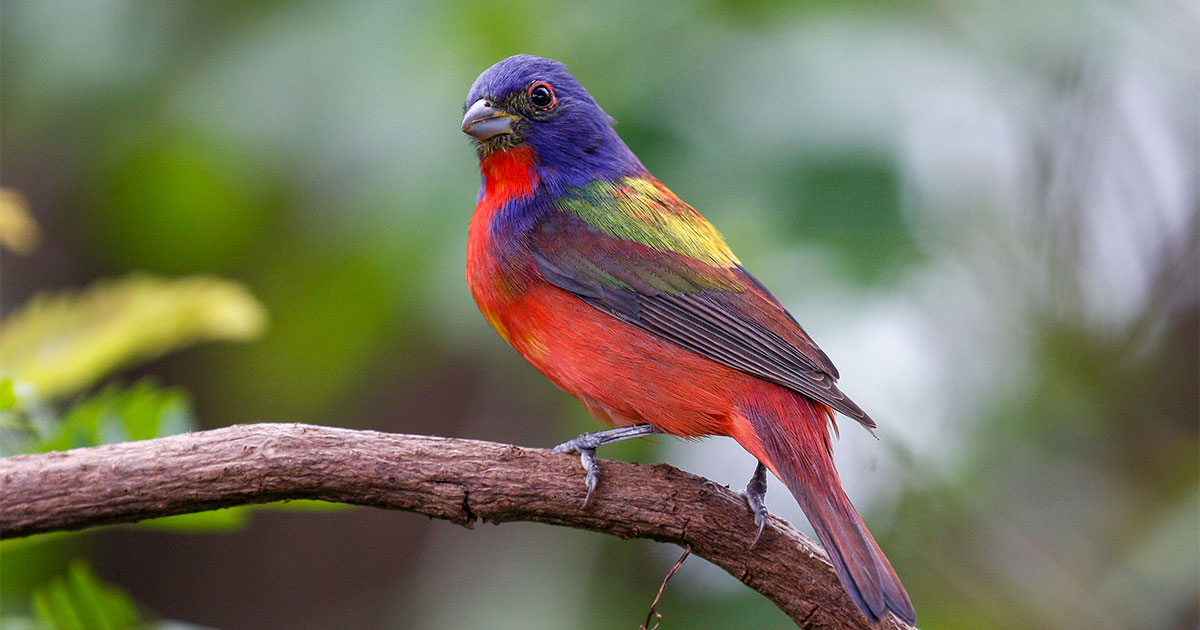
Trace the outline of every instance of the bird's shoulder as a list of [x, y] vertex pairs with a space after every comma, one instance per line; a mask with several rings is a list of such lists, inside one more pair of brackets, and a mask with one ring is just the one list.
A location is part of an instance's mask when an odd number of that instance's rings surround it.
[[595, 179], [583, 185], [568, 189], [555, 199], [553, 205], [558, 212], [577, 219], [608, 236], [640, 244], [660, 252], [676, 254], [716, 267], [728, 267], [740, 263], [719, 232], [702, 216], [650, 174], [606, 179]]

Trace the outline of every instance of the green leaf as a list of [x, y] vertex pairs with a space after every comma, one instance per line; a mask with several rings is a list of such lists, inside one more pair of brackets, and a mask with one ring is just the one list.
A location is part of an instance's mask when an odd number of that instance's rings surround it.
[[283, 510], [287, 511], [316, 512], [338, 511], [343, 510], [353, 509], [357, 506], [341, 503], [317, 500], [303, 499], [297, 499], [265, 504], [265, 508]]
[[231, 508], [176, 515], [152, 519], [138, 523], [136, 527], [156, 530], [178, 532], [211, 532], [232, 531], [244, 526], [248, 520], [250, 513], [256, 506], [238, 506]]
[[66, 574], [57, 578], [34, 590], [32, 598], [32, 608], [37, 619], [48, 628], [56, 630], [116, 630], [138, 626], [143, 624], [132, 599], [120, 589], [109, 585], [100, 580], [82, 560], [75, 560], [70, 566]]
[[260, 303], [239, 284], [202, 275], [170, 280], [145, 275], [135, 275], [119, 280], [101, 282], [80, 293], [71, 292], [39, 296], [0, 323], [0, 376], [13, 380], [17, 394], [27, 391], [32, 395], [18, 395], [15, 403], [19, 406], [85, 389], [107, 374], [129, 364], [150, 359], [194, 343], [209, 340], [245, 340], [257, 337], [266, 325], [266, 312]]
[[176, 388], [160, 388], [149, 380], [143, 380], [126, 389], [110, 384], [91, 397], [70, 409], [58, 425], [38, 446], [37, 451], [66, 450], [109, 443], [148, 439], [181, 433], [195, 429], [196, 425], [188, 396], [183, 390]]
[[265, 509], [306, 512], [323, 512], [353, 509], [352, 505], [315, 500], [302, 499], [277, 502], [259, 505], [247, 505], [215, 510], [151, 519], [138, 523], [137, 527], [157, 530], [177, 532], [215, 532], [235, 530], [245, 525], [254, 510]]

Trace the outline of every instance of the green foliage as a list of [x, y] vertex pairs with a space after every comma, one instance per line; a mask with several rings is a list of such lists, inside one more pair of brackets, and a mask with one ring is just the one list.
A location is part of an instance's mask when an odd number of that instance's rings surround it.
[[144, 622], [139, 615], [133, 601], [121, 591], [101, 581], [83, 561], [75, 561], [70, 566], [66, 574], [36, 588], [32, 596], [33, 610], [38, 620], [47, 628], [55, 630], [118, 630], [142, 626]]
[[[160, 386], [151, 378], [126, 386], [111, 382], [63, 407], [55, 401], [83, 391], [115, 371], [201, 341], [253, 339], [259, 335], [266, 322], [266, 309], [239, 284], [211, 277], [166, 279], [137, 274], [122, 279], [99, 282], [85, 291], [40, 295], [2, 321], [0, 332], [0, 456], [64, 450], [173, 435], [198, 429], [189, 394], [181, 388]], [[45, 582], [9, 579], [4, 601], [10, 609], [17, 593], [28, 592], [32, 618], [15, 617], [9, 609], [0, 617], [4, 626], [59, 629], [126, 628], [145, 625], [129, 596], [99, 580], [81, 560], [74, 560], [62, 575]], [[234, 530], [245, 524], [252, 506], [149, 519], [136, 527], [190, 533]], [[0, 543], [6, 571], [26, 566], [38, 554], [47, 561], [74, 553], [74, 533], [54, 533]], [[14, 194], [5, 192], [4, 245], [32, 246], [36, 228]], [[316, 501], [296, 501], [279, 504], [282, 509], [312, 511], [343, 507]]]
[[146, 439], [181, 433], [197, 428], [187, 393], [177, 388], [160, 388], [145, 379], [128, 388], [123, 389], [114, 384], [107, 385], [96, 394], [72, 407], [58, 424], [54, 432], [39, 442], [36, 451], [66, 450], [94, 445]]
[[188, 395], [179, 388], [160, 388], [149, 378], [126, 388], [113, 384], [107, 385], [95, 394], [76, 403], [60, 416], [52, 406], [42, 405], [29, 409], [17, 407], [15, 394], [9, 406], [2, 405], [6, 390], [11, 391], [12, 380], [0, 381], [0, 428], [5, 438], [0, 446], [0, 454], [58, 451], [125, 441], [150, 439], [194, 430], [196, 425]]
[[[55, 451], [173, 435], [198, 428], [188, 394], [179, 388], [162, 388], [148, 378], [126, 388], [113, 383], [61, 410], [53, 400], [83, 391], [116, 370], [201, 341], [214, 340], [247, 340], [258, 336], [266, 324], [266, 310], [238, 283], [202, 276], [170, 280], [136, 274], [123, 279], [100, 282], [85, 291], [41, 295], [0, 322], [0, 455]], [[143, 625], [131, 598], [118, 589], [102, 583], [81, 560], [72, 561], [65, 574], [34, 587], [29, 598], [35, 619], [16, 617], [8, 609], [2, 619], [6, 627], [22, 626], [58, 629], [127, 628]], [[0, 194], [0, 245], [27, 254], [37, 243], [37, 228], [19, 195], [3, 190]], [[189, 514], [148, 521], [142, 527], [179, 531], [231, 530], [245, 523], [246, 508]], [[74, 535], [57, 533], [0, 544], [7, 569], [27, 565], [35, 551], [48, 560], [71, 548]], [[12, 579], [4, 601], [12, 603]], [[32, 583], [18, 580], [18, 591]]]
[[13, 379], [19, 406], [85, 389], [112, 371], [204, 340], [246, 340], [256, 338], [266, 326], [266, 312], [262, 305], [239, 284], [215, 278], [200, 276], [169, 280], [146, 275], [134, 275], [120, 280], [100, 282], [83, 292], [39, 296], [0, 323], [0, 377]]

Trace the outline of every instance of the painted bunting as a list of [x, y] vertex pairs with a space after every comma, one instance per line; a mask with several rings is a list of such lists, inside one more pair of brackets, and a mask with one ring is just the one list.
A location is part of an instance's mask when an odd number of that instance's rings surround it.
[[746, 493], [761, 534], [765, 521], [766, 468], [784, 483], [807, 514], [846, 591], [870, 620], [880, 620], [889, 612], [912, 625], [916, 614], [901, 582], [843, 491], [832, 458], [829, 430], [837, 411], [872, 429], [876, 423], [836, 387], [837, 369], [777, 299], [742, 266], [714, 227], [651, 175], [613, 130], [614, 122], [560, 62], [522, 54], [501, 61], [481, 74], [470, 89], [460, 130], [473, 137], [483, 181], [469, 229], [466, 278], [477, 305], [501, 337], [558, 386], [578, 398], [594, 416], [614, 428], [582, 435], [557, 449], [578, 453], [587, 472], [588, 501], [599, 479], [594, 449], [604, 443], [657, 433], [686, 437], [731, 436], [759, 461]]

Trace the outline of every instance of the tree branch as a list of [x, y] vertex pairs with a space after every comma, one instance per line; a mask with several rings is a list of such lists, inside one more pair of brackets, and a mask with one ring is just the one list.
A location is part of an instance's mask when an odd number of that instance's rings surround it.
[[471, 527], [477, 519], [492, 522], [533, 521], [692, 546], [695, 554], [707, 559], [767, 597], [802, 627], [848, 629], [909, 628], [892, 617], [880, 626], [869, 624], [844, 592], [821, 548], [775, 516], [755, 547], [749, 548], [757, 527], [743, 497], [713, 482], [668, 466], [602, 461], [603, 477], [591, 505], [581, 508], [585, 490], [578, 458], [546, 450], [471, 440], [359, 431], [295, 424], [242, 425], [151, 440], [0, 459], [0, 539], [249, 504], [294, 499], [310, 499], [412, 511]]

